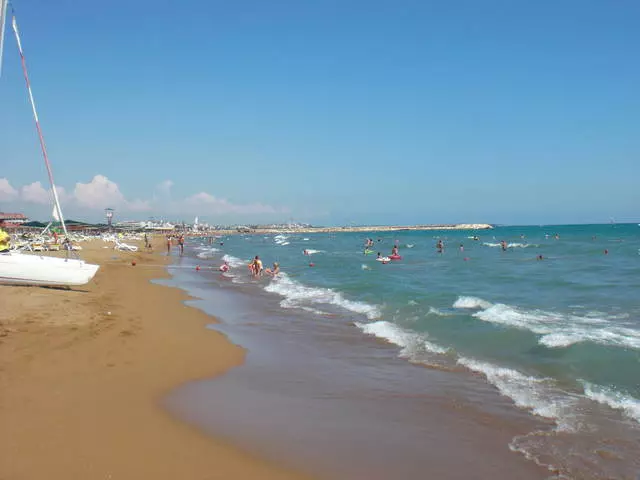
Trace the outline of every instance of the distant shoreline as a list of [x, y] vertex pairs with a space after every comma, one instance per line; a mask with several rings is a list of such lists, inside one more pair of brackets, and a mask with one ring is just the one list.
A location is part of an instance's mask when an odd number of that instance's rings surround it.
[[452, 230], [486, 230], [495, 228], [490, 224], [435, 224], [433, 225], [393, 226], [359, 226], [325, 227], [273, 228], [253, 228], [218, 230], [211, 231], [210, 233], [221, 234], [252, 233], [260, 234], [281, 233], [326, 233], [349, 232], [385, 232], [408, 231]]

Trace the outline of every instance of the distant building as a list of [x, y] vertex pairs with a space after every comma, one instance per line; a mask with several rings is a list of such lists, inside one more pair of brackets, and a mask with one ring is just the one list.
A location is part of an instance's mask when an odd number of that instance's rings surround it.
[[20, 213], [8, 213], [0, 212], [0, 227], [17, 227], [27, 222], [28, 222], [28, 218], [24, 215]]
[[153, 231], [172, 231], [175, 229], [175, 225], [167, 222], [149, 221], [122, 221], [115, 224], [115, 228], [119, 230], [138, 231], [146, 230]]
[[119, 230], [129, 230], [133, 231], [138, 230], [144, 230], [147, 226], [147, 222], [141, 221], [123, 221], [115, 223], [115, 228]]

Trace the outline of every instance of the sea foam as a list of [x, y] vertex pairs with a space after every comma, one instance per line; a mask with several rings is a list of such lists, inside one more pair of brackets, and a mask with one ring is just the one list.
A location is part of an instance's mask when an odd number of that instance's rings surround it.
[[461, 296], [453, 303], [453, 308], [464, 309], [485, 309], [489, 308], [493, 305], [489, 302], [479, 298], [471, 296]]
[[[557, 388], [552, 380], [528, 375], [513, 369], [462, 356], [455, 362], [471, 371], [484, 375], [487, 381], [496, 387], [501, 394], [509, 398], [519, 407], [530, 411], [536, 415], [554, 420], [559, 430], [566, 431], [574, 431], [577, 427], [574, 415], [575, 405], [578, 400]], [[364, 333], [381, 338], [401, 348], [399, 356], [411, 360], [419, 359], [420, 354], [429, 353], [442, 355], [452, 353], [450, 349], [445, 348], [430, 341], [426, 333], [412, 331], [390, 322], [383, 320], [370, 323], [355, 323]]]
[[599, 344], [640, 349], [640, 330], [615, 325], [610, 320], [620, 317], [615, 315], [610, 318], [598, 312], [603, 318], [591, 314], [581, 315], [565, 314], [540, 310], [527, 310], [503, 304], [495, 304], [473, 314], [474, 317], [487, 322], [530, 331], [541, 336], [538, 343], [549, 348], [555, 348], [568, 347], [574, 344], [588, 341]]
[[384, 339], [391, 343], [401, 347], [400, 357], [412, 359], [415, 355], [425, 352], [440, 354], [446, 354], [449, 350], [427, 340], [427, 335], [421, 333], [409, 331], [404, 329], [398, 325], [387, 321], [379, 321], [371, 323], [356, 323], [356, 326], [361, 329], [364, 333]]
[[[515, 242], [513, 243], [509, 243], [507, 244], [507, 248], [522, 248], [535, 247], [539, 247], [539, 245], [537, 244], [533, 244], [519, 243]], [[484, 242], [482, 245], [495, 248], [501, 247], [501, 244], [499, 243]]]
[[219, 249], [213, 247], [209, 248], [202, 248], [198, 250], [202, 250], [197, 255], [198, 258], [202, 259], [206, 259], [213, 258], [215, 253], [220, 251]]
[[470, 370], [481, 374], [504, 395], [512, 399], [518, 407], [530, 410], [535, 415], [555, 420], [559, 430], [572, 431], [576, 429], [571, 412], [574, 408], [576, 400], [555, 388], [551, 380], [527, 375], [516, 370], [460, 356], [458, 363]]
[[242, 267], [248, 264], [248, 262], [243, 261], [243, 260], [233, 256], [226, 254], [222, 257], [223, 261], [227, 262], [230, 267], [235, 268]]
[[278, 277], [273, 279], [264, 289], [268, 292], [275, 293], [285, 297], [279, 304], [284, 308], [297, 308], [308, 307], [312, 305], [325, 304], [334, 305], [355, 313], [365, 315], [368, 319], [372, 320], [380, 317], [381, 313], [378, 306], [363, 302], [346, 299], [342, 293], [328, 288], [310, 287], [292, 279], [283, 272]]
[[614, 409], [622, 411], [628, 417], [640, 423], [640, 401], [632, 396], [618, 391], [614, 389], [582, 381], [585, 394], [590, 399]]

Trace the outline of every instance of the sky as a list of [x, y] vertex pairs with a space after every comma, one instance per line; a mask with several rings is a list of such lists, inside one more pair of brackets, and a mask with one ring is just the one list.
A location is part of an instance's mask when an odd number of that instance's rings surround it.
[[[250, 0], [132, 0], [128, 2], [13, 0], [44, 135], [66, 217], [95, 221], [103, 219], [105, 207], [115, 208], [114, 220], [158, 218], [219, 223], [309, 222], [320, 225], [484, 222], [502, 224], [586, 223], [640, 221], [640, 61], [640, 3], [636, 0], [602, 1], [580, 0], [454, 0], [450, 1]], [[13, 32], [8, 25], [0, 89], [0, 211], [20, 211], [43, 221], [51, 217], [49, 186], [33, 122]]]

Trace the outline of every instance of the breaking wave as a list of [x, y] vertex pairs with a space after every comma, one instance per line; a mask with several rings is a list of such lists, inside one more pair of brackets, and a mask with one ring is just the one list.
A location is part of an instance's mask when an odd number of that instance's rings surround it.
[[275, 293], [285, 297], [279, 304], [284, 308], [298, 308], [309, 307], [310, 305], [327, 304], [334, 305], [355, 313], [365, 315], [368, 319], [372, 320], [380, 317], [381, 313], [378, 306], [359, 301], [346, 299], [342, 293], [329, 288], [310, 287], [303, 284], [292, 279], [283, 272], [279, 277], [273, 279], [264, 289], [268, 292]]

